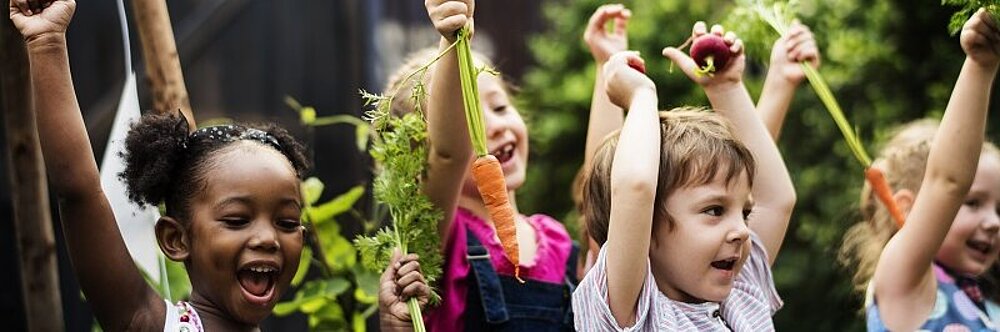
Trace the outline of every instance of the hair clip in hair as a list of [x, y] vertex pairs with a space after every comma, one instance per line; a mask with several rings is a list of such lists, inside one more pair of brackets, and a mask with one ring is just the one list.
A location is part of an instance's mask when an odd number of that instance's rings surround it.
[[174, 132], [181, 132], [185, 133], [182, 137], [180, 135], [178, 139], [182, 149], [187, 149], [188, 145], [189, 135], [186, 135], [189, 131], [190, 126], [186, 118], [183, 114], [179, 108], [177, 114], [178, 121], [174, 126]]

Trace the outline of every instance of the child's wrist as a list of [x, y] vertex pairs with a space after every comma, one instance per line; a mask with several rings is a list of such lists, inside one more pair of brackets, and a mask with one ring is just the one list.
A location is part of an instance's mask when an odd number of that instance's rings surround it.
[[37, 35], [26, 38], [25, 42], [27, 51], [30, 53], [38, 53], [53, 50], [61, 50], [66, 48], [66, 42], [65, 33], [51, 32]]
[[1000, 61], [994, 61], [991, 63], [984, 63], [977, 60], [967, 55], [966, 60], [967, 62], [973, 65], [978, 69], [986, 72], [995, 74], [1000, 66]]
[[726, 94], [743, 89], [743, 84], [742, 80], [737, 80], [735, 81], [728, 81], [707, 85], [703, 87], [707, 95], [717, 95]]
[[805, 77], [797, 77], [783, 76], [782, 78], [785, 82], [788, 85], [793, 89], [798, 87], [805, 79]]
[[633, 108], [637, 103], [647, 102], [655, 105], [658, 103], [657, 98], [657, 93], [655, 87], [647, 86], [643, 86], [637, 88], [633, 93], [629, 102], [629, 109]]
[[439, 46], [443, 49], [448, 47], [452, 44], [457, 40], [457, 34], [450, 39], [444, 35], [442, 35], [440, 39]]

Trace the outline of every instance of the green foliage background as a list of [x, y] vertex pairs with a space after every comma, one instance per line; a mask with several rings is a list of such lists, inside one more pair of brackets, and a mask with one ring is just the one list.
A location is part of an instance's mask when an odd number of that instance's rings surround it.
[[[883, 0], [800, 0], [798, 17], [813, 30], [823, 55], [822, 72], [848, 117], [857, 128], [870, 153], [875, 154], [877, 144], [893, 126], [926, 116], [940, 117], [964, 59], [957, 37], [949, 36], [948, 25], [955, 8], [944, 7], [937, 1]], [[856, 219], [856, 207], [863, 175], [819, 99], [804, 82], [796, 95], [779, 144], [796, 186], [799, 200], [782, 251], [774, 267], [775, 281], [786, 306], [774, 318], [778, 330], [844, 331], [864, 329], [860, 295], [851, 292], [850, 273], [836, 261], [842, 234]], [[517, 194], [522, 211], [547, 213], [559, 217], [573, 230], [577, 219], [570, 196], [571, 183], [582, 161], [588, 112], [596, 66], [581, 37], [590, 14], [605, 1], [592, 0], [548, 1], [544, 6], [548, 30], [530, 40], [530, 48], [538, 64], [525, 75], [518, 103], [529, 122], [532, 153], [527, 182]], [[658, 86], [662, 110], [683, 105], [708, 105], [703, 92], [679, 72], [667, 74], [668, 61], [659, 55], [664, 46], [684, 43], [694, 22], [701, 19], [711, 24], [734, 19], [735, 1], [624, 0], [634, 14], [629, 26], [630, 49], [639, 50], [647, 61], [648, 72]], [[754, 98], [759, 95], [772, 42], [778, 37], [762, 26], [735, 23], [748, 46], [749, 66], [744, 78]], [[991, 103], [990, 123], [997, 123], [997, 99]], [[993, 137], [995, 130], [988, 129], [988, 136]]]

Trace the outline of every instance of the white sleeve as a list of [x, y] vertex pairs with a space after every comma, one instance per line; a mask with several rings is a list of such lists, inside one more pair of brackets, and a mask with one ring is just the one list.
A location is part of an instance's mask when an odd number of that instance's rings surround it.
[[768, 255], [765, 248], [761, 244], [761, 240], [756, 233], [751, 232], [751, 252], [749, 257], [738, 277], [738, 279], [753, 285], [760, 289], [771, 307], [771, 317], [783, 306], [783, 302], [780, 297], [775, 287]]
[[651, 273], [648, 256], [644, 257], [646, 261], [646, 277], [637, 302], [635, 325], [627, 327], [623, 327], [619, 325], [610, 310], [608, 299], [606, 264], [606, 248], [602, 248], [594, 265], [588, 272], [574, 292], [572, 298], [572, 303], [574, 314], [574, 321], [576, 329], [580, 331], [652, 331], [656, 321], [655, 304], [657, 287]]

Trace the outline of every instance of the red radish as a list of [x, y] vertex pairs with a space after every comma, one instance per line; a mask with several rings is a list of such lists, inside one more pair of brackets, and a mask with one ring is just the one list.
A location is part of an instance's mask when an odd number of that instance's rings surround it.
[[699, 67], [696, 72], [702, 75], [711, 75], [715, 72], [724, 69], [728, 64], [731, 57], [731, 53], [729, 48], [722, 37], [714, 34], [706, 34], [695, 39], [690, 50], [690, 54]]
[[646, 73], [646, 69], [644, 64], [640, 61], [634, 61], [631, 59], [629, 59], [628, 64], [630, 67], [644, 74]]

